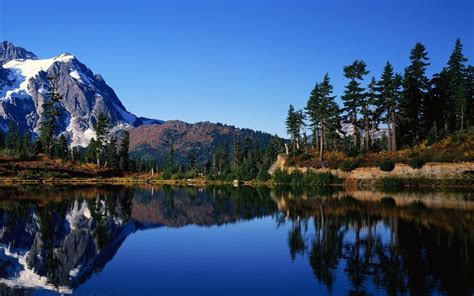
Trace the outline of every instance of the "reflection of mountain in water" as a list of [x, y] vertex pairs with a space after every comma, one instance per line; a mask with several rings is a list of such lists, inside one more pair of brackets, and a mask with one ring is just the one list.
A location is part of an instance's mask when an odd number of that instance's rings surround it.
[[205, 190], [189, 188], [183, 189], [165, 187], [159, 190], [137, 190], [121, 189], [106, 193], [102, 192], [95, 197], [68, 199], [40, 206], [30, 203], [9, 203], [0, 212], [0, 284], [0, 294], [14, 294], [8, 287], [20, 287], [24, 289], [45, 289], [68, 293], [87, 279], [93, 273], [101, 270], [104, 266], [115, 254], [127, 236], [139, 229], [164, 226], [179, 227], [191, 224], [207, 226], [233, 222], [243, 219], [267, 215], [277, 208], [268, 197], [265, 202], [256, 191], [244, 188], [230, 191], [226, 188]]
[[[363, 294], [369, 285], [390, 295], [403, 294], [429, 294], [433, 289], [455, 295], [463, 295], [472, 288], [474, 270], [470, 257], [474, 252], [473, 211], [457, 211], [453, 209], [429, 208], [420, 203], [407, 204], [399, 197], [374, 201], [365, 197], [358, 199], [328, 192], [312, 192], [282, 189], [213, 187], [200, 188], [163, 186], [159, 188], [133, 189], [125, 187], [72, 189], [54, 188], [49, 192], [44, 189], [10, 189], [7, 195], [0, 195], [5, 201], [0, 204], [0, 295], [29, 295], [37, 288], [70, 293], [111, 260], [126, 238], [137, 230], [161, 227], [181, 227], [192, 224], [202, 226], [220, 225], [272, 215], [279, 226], [289, 222], [288, 245], [291, 259], [305, 258], [311, 267], [315, 278], [331, 292], [338, 278], [344, 276], [350, 284], [352, 294]], [[58, 193], [72, 198], [58, 198]], [[15, 198], [6, 199], [8, 194]]]

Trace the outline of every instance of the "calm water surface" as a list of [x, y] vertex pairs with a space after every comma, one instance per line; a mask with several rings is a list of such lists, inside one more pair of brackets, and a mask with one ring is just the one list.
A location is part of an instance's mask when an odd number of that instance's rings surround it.
[[325, 295], [472, 295], [474, 286], [474, 205], [472, 193], [383, 193], [366, 191], [342, 192], [323, 192], [306, 189], [226, 187], [152, 187], [146, 188], [114, 187], [0, 187], [0, 295]]

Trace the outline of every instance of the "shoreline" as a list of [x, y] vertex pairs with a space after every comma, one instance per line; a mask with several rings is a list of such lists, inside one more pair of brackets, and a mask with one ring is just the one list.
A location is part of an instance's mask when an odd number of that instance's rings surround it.
[[[164, 179], [141, 177], [109, 177], [87, 178], [76, 177], [70, 178], [43, 178], [33, 179], [13, 177], [0, 177], [0, 186], [18, 185], [22, 184], [29, 185], [131, 185], [167, 185], [190, 186], [249, 186], [253, 187], [264, 186], [268, 187], [283, 186], [325, 188], [323, 187], [339, 188], [378, 189], [396, 190], [415, 189], [474, 189], [474, 178], [447, 178], [443, 179], [423, 178], [397, 178], [389, 177], [382, 179], [378, 178], [370, 179], [353, 179], [355, 178], [341, 179], [341, 183], [336, 183], [317, 185], [301, 184], [297, 185], [289, 183], [278, 183], [272, 180], [263, 182], [254, 180], [250, 181], [245, 181], [237, 180], [231, 181], [199, 179]], [[395, 183], [395, 186], [385, 186], [382, 181], [393, 181], [389, 183]]]

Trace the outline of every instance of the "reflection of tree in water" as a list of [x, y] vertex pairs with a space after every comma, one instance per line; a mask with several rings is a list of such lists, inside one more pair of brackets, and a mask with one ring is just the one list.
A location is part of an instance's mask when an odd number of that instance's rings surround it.
[[314, 274], [319, 281], [325, 284], [329, 292], [331, 293], [339, 260], [342, 254], [343, 240], [346, 229], [343, 228], [343, 223], [342, 219], [332, 219], [327, 215], [325, 214], [323, 205], [321, 205], [319, 211], [319, 217], [314, 217], [315, 237], [312, 244], [309, 261]]
[[[70, 250], [76, 250], [74, 245], [70, 245], [71, 241], [66, 242], [66, 236], [71, 235], [72, 225], [65, 223], [66, 217], [79, 207], [85, 202], [90, 213], [92, 220], [90, 227], [82, 224], [77, 236], [73, 236], [74, 244], [81, 244], [81, 239], [84, 243], [87, 239], [86, 232], [90, 231], [95, 237], [95, 247], [90, 246], [83, 250], [84, 254], [76, 254], [76, 256], [88, 256], [89, 252], [96, 254], [108, 246], [111, 240], [118, 236], [116, 232], [120, 231], [117, 222], [126, 223], [131, 217], [131, 210], [133, 195], [130, 190], [118, 190], [111, 192], [98, 192], [96, 197], [84, 199], [80, 198], [49, 202], [40, 206], [34, 206], [28, 205], [38, 217], [38, 235], [31, 249], [28, 263], [38, 274], [47, 278], [49, 283], [58, 288], [62, 286], [69, 286], [69, 273], [71, 266], [63, 264], [70, 264], [68, 258]], [[97, 266], [96, 270], [102, 267]], [[81, 259], [87, 260], [85, 257]]]
[[[467, 295], [473, 287], [474, 275], [472, 260], [469, 256], [474, 250], [474, 241], [471, 233], [458, 233], [430, 225], [418, 217], [430, 214], [430, 209], [418, 207], [408, 207], [402, 210], [395, 208], [391, 210], [378, 205], [373, 207], [347, 197], [331, 199], [319, 198], [315, 200], [287, 200], [290, 210], [289, 217], [293, 223], [288, 236], [289, 247], [292, 258], [296, 255], [305, 252], [305, 238], [302, 234], [299, 217], [313, 216], [315, 231], [308, 254], [309, 263], [318, 282], [323, 283], [331, 294], [337, 276], [346, 276], [352, 285], [349, 294], [354, 295], [366, 294], [370, 282], [376, 290], [384, 289], [388, 295], [410, 294], [415, 295], [428, 295], [438, 290], [452, 295]], [[407, 219], [413, 215], [413, 219]], [[337, 272], [343, 270], [342, 274]]]
[[[290, 251], [290, 255], [293, 262], [296, 258], [296, 255], [299, 254], [303, 255], [306, 249], [306, 246], [305, 239], [302, 232], [302, 220], [298, 218], [296, 222], [293, 220], [291, 229], [290, 229], [288, 237], [288, 243]], [[307, 220], [304, 220], [305, 224], [307, 225]]]
[[59, 287], [61, 280], [59, 270], [61, 263], [55, 251], [56, 245], [56, 233], [60, 231], [58, 228], [58, 220], [65, 211], [64, 203], [50, 203], [45, 206], [38, 209], [39, 223], [39, 230], [41, 241], [36, 243], [42, 244], [41, 257], [45, 261], [40, 270], [41, 273], [46, 275], [49, 280], [55, 287]]

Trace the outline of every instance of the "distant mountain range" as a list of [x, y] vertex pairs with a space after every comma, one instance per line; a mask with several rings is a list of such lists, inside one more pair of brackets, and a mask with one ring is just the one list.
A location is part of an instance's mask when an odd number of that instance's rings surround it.
[[0, 45], [0, 129], [6, 131], [12, 120], [22, 132], [29, 131], [36, 135], [41, 118], [42, 107], [49, 84], [48, 77], [54, 76], [58, 78], [59, 92], [62, 96], [61, 109], [62, 116], [58, 133], [66, 135], [71, 145], [85, 147], [95, 135], [93, 124], [100, 113], [104, 113], [108, 116], [113, 127], [111, 131], [130, 130], [131, 134], [131, 148], [139, 154], [151, 152], [161, 155], [167, 153], [172, 143], [178, 155], [186, 153], [190, 150], [207, 158], [211, 152], [219, 146], [221, 142], [240, 134], [256, 139], [264, 145], [272, 138], [269, 134], [217, 124], [207, 123], [190, 124], [176, 121], [168, 122], [136, 116], [127, 110], [114, 91], [105, 81], [101, 75], [95, 74], [72, 54], [64, 53], [49, 59], [40, 59], [33, 53], [23, 48], [15, 46], [10, 42], [4, 40]]

